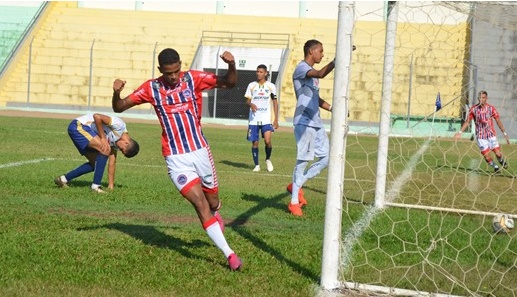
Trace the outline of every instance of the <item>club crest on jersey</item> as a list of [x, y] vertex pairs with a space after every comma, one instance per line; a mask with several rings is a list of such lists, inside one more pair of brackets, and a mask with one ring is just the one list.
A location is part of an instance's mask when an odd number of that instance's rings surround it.
[[192, 96], [192, 91], [190, 89], [186, 89], [182, 91], [183, 94], [185, 98], [191, 98]]
[[182, 185], [186, 184], [187, 180], [187, 179], [186, 175], [182, 174], [178, 176], [177, 179], [178, 184]]

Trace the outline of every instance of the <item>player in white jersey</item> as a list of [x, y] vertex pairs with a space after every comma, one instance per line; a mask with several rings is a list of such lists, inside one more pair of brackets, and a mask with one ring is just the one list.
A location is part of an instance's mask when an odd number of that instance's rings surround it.
[[91, 186], [92, 191], [99, 193], [104, 193], [100, 185], [106, 165], [109, 159], [108, 172], [108, 189], [114, 189], [114, 183], [117, 152], [119, 150], [128, 158], [134, 157], [139, 151], [139, 144], [128, 135], [125, 122], [117, 117], [96, 113], [82, 116], [75, 119], [68, 125], [68, 134], [81, 155], [84, 155], [89, 161], [74, 169], [66, 174], [56, 177], [54, 181], [59, 187], [67, 187], [69, 181], [90, 172], [94, 172], [93, 182]]
[[[276, 94], [276, 89], [275, 85], [267, 80], [268, 76], [267, 67], [262, 64], [257, 67], [256, 74], [257, 80], [249, 84], [246, 91], [245, 96], [247, 103], [250, 107], [249, 116], [249, 123], [247, 137], [248, 141], [252, 142], [252, 154], [255, 167], [252, 171], [260, 171], [259, 158], [259, 130], [264, 140], [265, 148], [265, 160], [267, 169], [270, 173], [274, 168], [270, 159], [272, 151], [272, 144], [271, 140], [274, 130], [278, 128], [278, 104]], [[272, 114], [271, 106], [273, 109], [273, 120], [271, 122]]]

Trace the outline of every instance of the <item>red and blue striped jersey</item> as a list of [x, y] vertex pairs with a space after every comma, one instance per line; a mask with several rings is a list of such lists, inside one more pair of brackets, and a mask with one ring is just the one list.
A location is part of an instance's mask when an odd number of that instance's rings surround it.
[[477, 104], [470, 108], [469, 115], [469, 120], [474, 120], [475, 124], [476, 136], [479, 139], [488, 139], [497, 135], [494, 128], [493, 119], [499, 118], [499, 114], [494, 106], [487, 104], [481, 105]]
[[149, 80], [144, 83], [131, 94], [129, 96], [132, 101], [136, 104], [151, 103], [154, 108], [162, 128], [162, 152], [163, 156], [175, 155], [187, 153], [194, 151], [207, 146], [208, 142], [202, 132], [201, 126], [202, 104], [202, 91], [215, 88], [217, 79], [216, 74], [194, 70], [190, 70], [180, 73], [179, 82], [176, 86], [171, 86], [161, 77]]

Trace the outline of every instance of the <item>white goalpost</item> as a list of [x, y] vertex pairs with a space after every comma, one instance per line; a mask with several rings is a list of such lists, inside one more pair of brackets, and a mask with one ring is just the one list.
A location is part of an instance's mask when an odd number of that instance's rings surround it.
[[350, 79], [350, 69], [353, 49], [352, 36], [354, 20], [354, 2], [340, 2], [338, 10], [337, 50], [335, 59], [336, 63], [334, 85], [333, 105], [331, 123], [331, 134], [326, 203], [322, 266], [321, 286], [326, 289], [333, 289], [339, 287], [338, 275], [339, 267], [339, 259], [341, 243], [341, 226], [344, 168], [346, 141], [346, 135], [348, 131], [348, 99]]

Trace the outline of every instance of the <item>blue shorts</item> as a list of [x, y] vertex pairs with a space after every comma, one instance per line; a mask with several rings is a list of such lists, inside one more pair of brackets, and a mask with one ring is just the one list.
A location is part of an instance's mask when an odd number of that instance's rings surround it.
[[247, 140], [253, 142], [259, 141], [259, 129], [261, 132], [262, 138], [264, 138], [264, 134], [269, 131], [274, 132], [274, 128], [273, 128], [272, 124], [268, 124], [264, 125], [249, 125], [248, 127]]
[[96, 150], [88, 147], [89, 142], [98, 134], [89, 127], [91, 126], [84, 125], [77, 120], [73, 120], [68, 127], [68, 132], [69, 136], [73, 142], [80, 154], [83, 155], [88, 152], [96, 152]]

